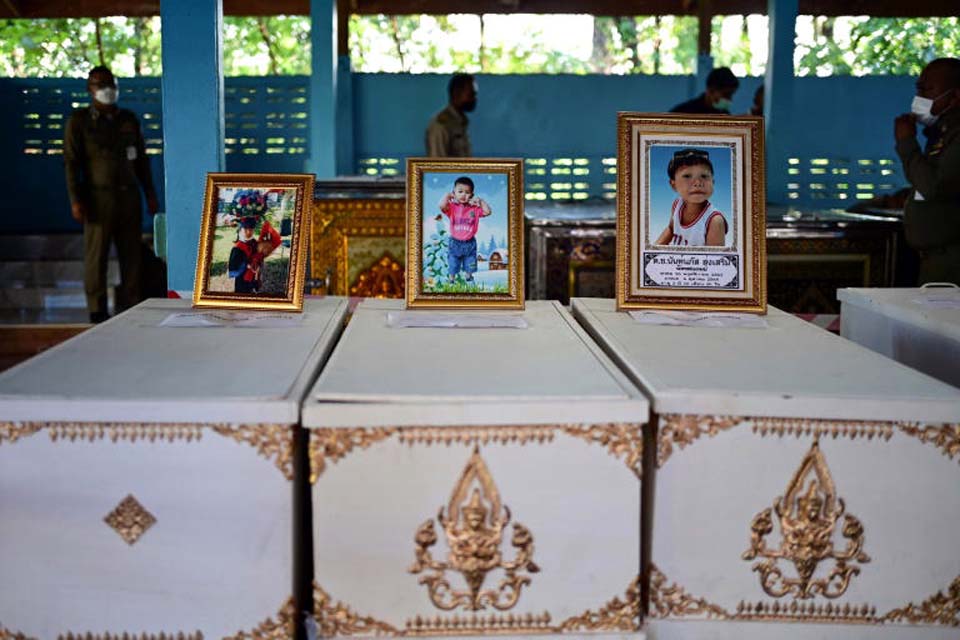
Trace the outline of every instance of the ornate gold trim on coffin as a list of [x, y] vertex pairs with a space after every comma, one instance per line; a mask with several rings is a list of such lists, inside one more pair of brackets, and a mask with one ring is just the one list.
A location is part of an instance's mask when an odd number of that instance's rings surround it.
[[316, 482], [326, 469], [328, 463], [335, 463], [358, 449], [362, 450], [396, 435], [399, 442], [406, 444], [459, 444], [470, 445], [495, 443], [524, 445], [530, 443], [542, 444], [552, 442], [557, 432], [605, 447], [610, 455], [622, 460], [638, 479], [642, 477], [642, 425], [630, 423], [608, 423], [604, 424], [539, 425], [519, 426], [491, 426], [336, 428], [318, 428], [310, 430], [309, 454], [312, 483]]
[[216, 423], [102, 423], [46, 422], [0, 422], [0, 445], [11, 444], [45, 430], [53, 442], [64, 441], [85, 441], [92, 442], [103, 440], [114, 442], [190, 442], [201, 440], [204, 430], [208, 429], [235, 442], [254, 447], [259, 455], [273, 462], [287, 480], [293, 480], [293, 434], [290, 426], [278, 424], [263, 424], [243, 425]]
[[222, 640], [287, 640], [294, 637], [296, 614], [293, 598], [291, 597], [282, 606], [275, 618], [267, 618], [250, 631], [241, 631], [234, 635], [228, 636]]
[[58, 635], [58, 640], [203, 640], [204, 636], [200, 631], [189, 633], [180, 632], [174, 633], [162, 633], [158, 634], [148, 633], [112, 633], [96, 634], [88, 632], [84, 633], [70, 633]]
[[[864, 526], [858, 518], [846, 512], [846, 507], [835, 486], [825, 458], [819, 447], [820, 436], [890, 440], [896, 429], [927, 444], [933, 444], [952, 460], [958, 451], [952, 446], [958, 428], [954, 425], [919, 425], [907, 423], [830, 423], [826, 421], [772, 420], [754, 419], [753, 432], [764, 435], [813, 437], [814, 441], [795, 472], [784, 494], [755, 516], [750, 526], [749, 548], [742, 555], [743, 560], [759, 560], [751, 568], [760, 575], [760, 587], [776, 601], [740, 602], [733, 612], [689, 593], [679, 584], [670, 584], [664, 574], [652, 565], [650, 584], [650, 618], [699, 618], [748, 621], [851, 623], [881, 625], [897, 623], [960, 626], [960, 577], [955, 578], [948, 588], [922, 600], [918, 606], [912, 603], [878, 615], [876, 605], [835, 602], [846, 592], [851, 579], [860, 572], [860, 564], [869, 563], [871, 558], [862, 550], [865, 543]], [[675, 442], [682, 449], [701, 436], [712, 437], [741, 421], [672, 415], [666, 432], [670, 439], [660, 442], [661, 464], [669, 455]], [[779, 545], [771, 547], [765, 541], [774, 531], [774, 522], [779, 522], [781, 538]], [[833, 563], [826, 577], [813, 579], [814, 572], [821, 562]], [[776, 564], [782, 560], [793, 564], [797, 578], [791, 577]], [[845, 540], [842, 548], [835, 545], [833, 532], [838, 529]], [[822, 595], [828, 602], [811, 600]]]
[[368, 616], [360, 615], [342, 602], [336, 602], [318, 585], [314, 583], [314, 617], [321, 637], [354, 636], [394, 636], [403, 637], [578, 633], [586, 631], [597, 632], [632, 632], [640, 629], [639, 576], [628, 587], [623, 598], [615, 597], [597, 610], [588, 610], [579, 615], [570, 617], [554, 625], [549, 612], [519, 614], [509, 613], [494, 614], [474, 613], [445, 616], [417, 616], [407, 620], [403, 629]]
[[861, 421], [744, 416], [717, 416], [686, 414], [662, 414], [660, 418], [660, 427], [657, 442], [657, 468], [662, 467], [676, 450], [683, 450], [700, 439], [714, 437], [743, 423], [750, 423], [753, 433], [762, 437], [770, 436], [783, 437], [823, 437], [889, 441], [897, 431], [936, 447], [951, 460], [960, 455], [960, 424], [923, 424], [915, 422], [893, 421]]
[[[484, 522], [490, 527], [503, 506], [493, 482], [479, 457], [478, 445], [497, 444], [527, 445], [551, 443], [561, 434], [604, 447], [610, 455], [623, 461], [634, 476], [641, 477], [642, 425], [627, 423], [606, 424], [538, 425], [521, 426], [330, 428], [311, 429], [310, 447], [311, 481], [315, 483], [331, 463], [335, 463], [354, 452], [395, 437], [398, 443], [409, 445], [473, 445], [474, 452], [453, 492], [445, 516], [441, 509], [441, 522], [458, 520], [457, 512], [471, 508], [484, 513]], [[423, 636], [572, 633], [587, 631], [637, 631], [640, 624], [640, 597], [638, 577], [627, 589], [624, 597], [615, 597], [597, 609], [564, 619], [556, 624], [549, 613], [477, 612], [477, 597], [482, 598], [485, 592], [477, 590], [442, 610], [465, 606], [468, 611], [449, 615], [419, 615], [407, 620], [403, 627], [359, 614], [342, 602], [334, 602], [324, 590], [315, 585], [315, 615], [321, 634], [327, 636], [363, 635]], [[425, 551], [435, 542], [437, 536], [430, 520], [415, 533], [416, 557], [413, 572], [418, 573], [428, 569], [436, 571], [459, 568], [436, 562]], [[521, 552], [523, 566], [532, 573], [532, 535], [526, 527], [515, 528], [512, 544]], [[508, 610], [517, 602], [513, 599], [499, 602], [484, 601], [495, 609]], [[478, 495], [468, 495], [472, 480], [478, 480], [483, 489]]]
[[936, 625], [956, 627], [960, 626], [960, 575], [951, 583], [946, 592], [940, 591], [922, 601], [920, 605], [908, 604], [878, 616], [876, 606], [867, 604], [852, 605], [848, 603], [820, 603], [792, 601], [788, 603], [759, 601], [753, 602], [741, 601], [733, 612], [691, 594], [678, 584], [670, 583], [668, 578], [654, 565], [651, 572], [650, 607], [649, 618], [668, 619], [693, 618], [738, 621], [825, 623], [847, 623], [876, 625], [911, 624]]
[[9, 630], [4, 627], [0, 626], [0, 640], [36, 640], [35, 638], [26, 635], [22, 633]]

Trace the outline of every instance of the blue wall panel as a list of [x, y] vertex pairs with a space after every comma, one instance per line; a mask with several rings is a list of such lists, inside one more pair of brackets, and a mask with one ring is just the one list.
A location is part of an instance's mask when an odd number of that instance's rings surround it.
[[[592, 171], [587, 177], [572, 177], [575, 193], [579, 179], [588, 185], [582, 193], [612, 195], [609, 159], [616, 155], [615, 115], [618, 110], [654, 111], [666, 109], [700, 91], [692, 76], [479, 76], [480, 103], [471, 117], [471, 134], [477, 155], [516, 156], [546, 161], [543, 187], [548, 192], [552, 169], [562, 173], [577, 159], [585, 160]], [[768, 169], [788, 173], [787, 193], [770, 193], [771, 200], [844, 207], [853, 200], [905, 185], [893, 150], [892, 119], [908, 109], [913, 93], [912, 77], [795, 78], [793, 120], [785, 125], [792, 163]], [[0, 79], [0, 116], [7, 125], [0, 139], [3, 233], [76, 231], [79, 227], [70, 220], [59, 147], [64, 123], [74, 103], [86, 103], [83, 80]], [[226, 83], [226, 170], [254, 172], [302, 172], [310, 133], [306, 77], [280, 78], [227, 78]], [[353, 137], [359, 171], [403, 171], [403, 157], [423, 154], [423, 133], [427, 120], [446, 103], [447, 75], [353, 74]], [[142, 115], [156, 184], [163, 187], [159, 79], [121, 79], [121, 103]], [[746, 78], [734, 99], [734, 113], [747, 112], [761, 78]], [[528, 187], [539, 180], [528, 165]]]

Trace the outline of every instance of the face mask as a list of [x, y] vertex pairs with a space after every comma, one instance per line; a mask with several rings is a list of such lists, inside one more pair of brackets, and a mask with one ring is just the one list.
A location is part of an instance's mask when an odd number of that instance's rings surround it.
[[926, 98], [919, 96], [914, 96], [911, 107], [911, 111], [916, 117], [918, 121], [925, 126], [931, 126], [937, 122], [939, 115], [932, 115], [931, 110], [933, 105], [937, 100], [950, 93], [950, 90], [933, 99]]
[[116, 103], [119, 91], [117, 87], [105, 87], [96, 90], [94, 93], [94, 99], [99, 103], [105, 105], [112, 105]]
[[724, 98], [722, 98], [713, 103], [713, 107], [718, 110], [729, 111], [732, 104], [731, 100]]

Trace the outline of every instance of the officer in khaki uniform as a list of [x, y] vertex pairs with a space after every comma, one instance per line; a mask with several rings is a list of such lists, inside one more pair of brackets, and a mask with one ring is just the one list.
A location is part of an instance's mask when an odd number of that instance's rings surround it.
[[84, 286], [91, 323], [107, 319], [107, 266], [111, 241], [116, 245], [121, 279], [116, 304], [118, 312], [141, 301], [141, 186], [146, 197], [150, 214], [157, 213], [158, 204], [139, 122], [134, 113], [116, 106], [118, 92], [115, 78], [107, 67], [96, 67], [88, 75], [87, 88], [91, 98], [91, 106], [75, 110], [68, 121], [64, 138], [64, 158], [72, 218], [83, 224], [85, 273]]
[[[917, 90], [910, 113], [897, 116], [895, 123], [896, 150], [904, 166], [904, 174], [913, 187], [905, 206], [904, 229], [907, 241], [920, 255], [920, 282], [952, 282], [960, 285], [960, 58], [942, 58], [930, 62], [923, 70], [916, 84]], [[916, 124], [925, 125], [926, 147], [921, 151], [916, 136]]]
[[473, 76], [469, 74], [457, 73], [450, 79], [448, 86], [449, 103], [445, 108], [432, 117], [425, 132], [426, 155], [430, 157], [470, 157], [472, 153], [467, 128], [469, 121], [465, 114], [474, 110], [477, 103], [477, 87]]

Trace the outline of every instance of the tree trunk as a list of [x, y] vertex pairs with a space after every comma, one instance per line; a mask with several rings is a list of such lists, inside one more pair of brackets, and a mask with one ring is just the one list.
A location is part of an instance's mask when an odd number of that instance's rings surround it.
[[257, 21], [259, 32], [266, 46], [270, 63], [269, 68], [271, 75], [279, 75], [276, 57], [274, 50], [270, 31], [266, 17], [260, 16]]
[[485, 54], [485, 23], [483, 14], [479, 14], [480, 22], [480, 36], [479, 59], [481, 72], [486, 72], [487, 58]]
[[107, 66], [105, 59], [102, 39], [101, 20], [100, 18], [96, 18], [95, 23], [95, 27], [96, 41], [99, 59], [99, 64], [102, 66]]
[[399, 22], [396, 15], [390, 17], [392, 28], [392, 36], [396, 49], [397, 54], [401, 67], [401, 72], [407, 71], [401, 45]]

